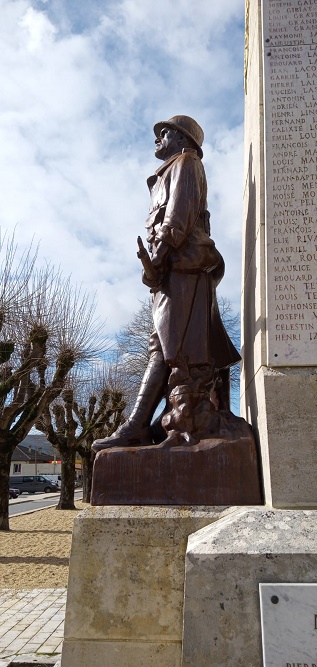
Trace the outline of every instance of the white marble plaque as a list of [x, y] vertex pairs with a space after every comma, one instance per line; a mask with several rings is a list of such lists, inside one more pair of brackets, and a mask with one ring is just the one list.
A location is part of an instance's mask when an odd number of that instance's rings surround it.
[[317, 366], [317, 0], [262, 0], [263, 37], [265, 182], [267, 293], [267, 332], [268, 366]]
[[263, 667], [317, 667], [317, 584], [259, 584], [260, 596], [263, 655]]

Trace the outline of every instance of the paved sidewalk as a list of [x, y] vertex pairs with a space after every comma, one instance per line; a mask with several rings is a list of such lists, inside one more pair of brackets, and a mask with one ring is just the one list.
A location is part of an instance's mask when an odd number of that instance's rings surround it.
[[54, 658], [58, 659], [62, 649], [62, 645], [66, 599], [66, 588], [55, 589], [44, 589], [22, 590], [0, 589], [0, 666], [9, 664], [13, 657], [19, 656], [25, 660], [26, 656], [35, 658], [48, 657], [54, 662]]

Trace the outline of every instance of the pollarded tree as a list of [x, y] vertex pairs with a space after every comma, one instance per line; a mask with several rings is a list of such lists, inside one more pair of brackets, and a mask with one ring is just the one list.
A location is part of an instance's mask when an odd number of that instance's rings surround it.
[[124, 420], [123, 413], [126, 406], [121, 380], [118, 374], [118, 365], [114, 362], [110, 367], [106, 364], [95, 366], [88, 383], [85, 384], [85, 392], [80, 392], [80, 398], [74, 404], [74, 411], [78, 419], [83, 436], [77, 448], [82, 460], [83, 480], [83, 502], [90, 502], [93, 466], [95, 455], [91, 448], [93, 441], [100, 438], [109, 437], [119, 426]]
[[0, 530], [9, 530], [8, 510], [10, 465], [12, 454], [16, 446], [24, 439], [47, 405], [59, 395], [65, 385], [68, 373], [73, 367], [91, 355], [96, 341], [96, 328], [93, 322], [93, 308], [88, 305], [87, 297], [78, 300], [78, 290], [72, 289], [69, 280], [64, 280], [49, 267], [39, 271], [35, 271], [34, 264], [35, 258], [30, 259], [30, 253], [19, 262], [15, 262], [16, 245], [10, 238], [5, 245], [0, 245], [0, 254], [3, 258], [0, 268], [0, 485]]
[[75, 479], [75, 465], [76, 451], [81, 455], [83, 468], [83, 496], [84, 502], [89, 502], [90, 496], [93, 461], [93, 454], [91, 446], [94, 439], [110, 435], [119, 426], [125, 405], [123, 401], [122, 392], [114, 388], [109, 388], [105, 371], [105, 366], [102, 362], [97, 365], [92, 365], [82, 375], [74, 373], [68, 378], [67, 385], [60, 397], [50, 405], [46, 407], [36, 425], [38, 429], [44, 432], [47, 439], [58, 451], [62, 462], [61, 475], [62, 479], [60, 499], [56, 509], [75, 509], [74, 501]]

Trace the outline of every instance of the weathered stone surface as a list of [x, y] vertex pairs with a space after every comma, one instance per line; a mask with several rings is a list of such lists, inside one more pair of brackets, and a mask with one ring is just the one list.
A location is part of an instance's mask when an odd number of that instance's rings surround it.
[[205, 527], [189, 537], [186, 558], [183, 653], [183, 667], [229, 667], [262, 666], [261, 626], [260, 622], [259, 583], [317, 582], [317, 566], [316, 529], [317, 511], [277, 511], [241, 509], [210, 526]]
[[[308, 4], [304, 6], [300, 0], [292, 0], [289, 5], [276, 6], [273, 0], [250, 0], [247, 24], [247, 66], [245, 106], [245, 166], [243, 259], [243, 287], [242, 310], [243, 314], [242, 349], [244, 353], [244, 371], [247, 386], [260, 365], [265, 364], [273, 366], [315, 366], [317, 359], [315, 321], [317, 260], [314, 224], [316, 201], [316, 190], [313, 186], [316, 174], [315, 136], [316, 111], [314, 70], [316, 49], [313, 25]], [[261, 6], [263, 10], [263, 39], [261, 20]], [[300, 14], [300, 26], [293, 18]]]
[[203, 441], [196, 445], [167, 448], [157, 445], [144, 447], [114, 448], [101, 451], [97, 455], [94, 466], [92, 496], [91, 501], [92, 505], [135, 504], [182, 505], [238, 505], [261, 504], [261, 496], [258, 461], [254, 439], [249, 425], [241, 419], [235, 417], [236, 433], [233, 426], [230, 436]]
[[[245, 83], [244, 167], [245, 174], [243, 204], [242, 263], [241, 333], [241, 390], [242, 398], [257, 370], [266, 360], [265, 339], [265, 287], [265, 229], [263, 192], [264, 184], [263, 141], [263, 77], [259, 39], [261, 28], [261, 2], [257, 0], [250, 0], [246, 22]], [[250, 422], [242, 403], [241, 414]]]
[[62, 658], [62, 667], [86, 667], [91, 664], [100, 667], [134, 667], [139, 664], [147, 667], [180, 666], [183, 606], [184, 560], [188, 534], [214, 521], [222, 514], [223, 508], [193, 507], [184, 508], [132, 507], [117, 506], [86, 509], [75, 518], [70, 564], [70, 570], [65, 625], [65, 634]]
[[[264, 0], [263, 7], [263, 53], [265, 132], [265, 163], [266, 185], [265, 192], [267, 263], [267, 326], [268, 364], [274, 366], [314, 366], [317, 362], [317, 334], [316, 323], [317, 303], [317, 264], [315, 219], [316, 215], [316, 166], [317, 162], [316, 145], [316, 29], [312, 19], [309, 5], [297, 0], [277, 6], [274, 0]], [[300, 23], [294, 19], [300, 15]]]
[[105, 648], [105, 642], [101, 641], [88, 642], [79, 640], [75, 642], [68, 642], [63, 644], [62, 665], [82, 665], [94, 667], [156, 667], [160, 666], [169, 667], [179, 667], [181, 663], [181, 646], [180, 642], [161, 643], [155, 642], [135, 642], [109, 641]]
[[[251, 424], [261, 452], [266, 503], [279, 507], [309, 507], [317, 505], [314, 471], [316, 464], [317, 429], [315, 416], [317, 397], [317, 348], [314, 341], [317, 331], [315, 284], [317, 273], [317, 258], [314, 238], [315, 190], [309, 186], [315, 181], [316, 169], [314, 150], [314, 87], [310, 83], [315, 65], [312, 61], [315, 50], [309, 6], [295, 0], [278, 6], [272, 1], [250, 0], [247, 24], [247, 66], [245, 106], [245, 166], [243, 258], [241, 411], [241, 415]], [[300, 23], [291, 23], [300, 14]], [[263, 7], [263, 32], [261, 21]]]
[[317, 368], [315, 369], [280, 369], [266, 370], [263, 374], [263, 398], [265, 398], [266, 412], [268, 454], [266, 463], [263, 467], [264, 480], [268, 496], [271, 494], [271, 502], [274, 507], [317, 507], [316, 471], [317, 467], [317, 440], [316, 417], [317, 391]]

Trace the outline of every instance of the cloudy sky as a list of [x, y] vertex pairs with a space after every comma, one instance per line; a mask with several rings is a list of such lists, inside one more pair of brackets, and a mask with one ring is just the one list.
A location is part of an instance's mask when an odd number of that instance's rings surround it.
[[40, 242], [40, 257], [62, 267], [64, 272], [97, 296], [99, 314], [107, 320], [107, 328], [111, 335], [130, 318], [149, 291], [141, 284], [139, 261], [136, 256], [136, 236], [142, 234], [148, 206], [146, 179], [160, 165], [154, 156], [153, 124], [177, 114], [192, 115], [205, 130], [204, 161], [207, 174], [213, 238], [226, 261], [226, 276], [217, 291], [231, 300], [235, 310], [239, 309], [240, 285], [243, 151], [243, 70], [244, 0], [200, 0], [194, 5], [191, 0], [21, 0], [0, 0], [1, 62], [0, 164], [1, 172], [0, 223], [2, 229], [12, 231], [17, 224], [17, 238], [23, 248], [34, 238]]

